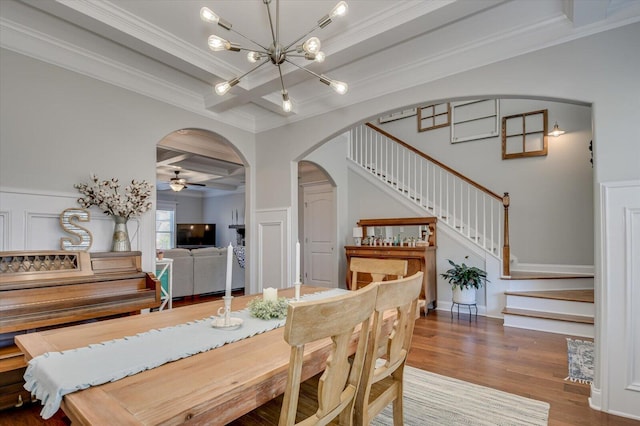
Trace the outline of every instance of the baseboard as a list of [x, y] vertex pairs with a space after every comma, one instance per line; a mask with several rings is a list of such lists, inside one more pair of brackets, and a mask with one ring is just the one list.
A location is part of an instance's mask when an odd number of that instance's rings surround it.
[[602, 411], [602, 396], [601, 391], [598, 387], [597, 389], [592, 383], [591, 388], [591, 395], [588, 399], [590, 408], [594, 409], [595, 410]]
[[548, 264], [534, 264], [520, 263], [511, 267], [512, 271], [526, 272], [549, 273], [570, 274], [589, 275], [593, 275], [595, 270], [593, 265], [570, 265]]

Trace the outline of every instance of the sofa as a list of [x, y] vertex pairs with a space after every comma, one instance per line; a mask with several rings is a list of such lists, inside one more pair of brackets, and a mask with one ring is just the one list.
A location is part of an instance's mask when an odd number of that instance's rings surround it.
[[[173, 297], [191, 296], [209, 293], [225, 291], [226, 281], [227, 248], [206, 247], [206, 248], [189, 249], [177, 248], [164, 251], [164, 257], [173, 259]], [[234, 253], [232, 265], [232, 289], [244, 289], [245, 270], [239, 266], [238, 260]]]

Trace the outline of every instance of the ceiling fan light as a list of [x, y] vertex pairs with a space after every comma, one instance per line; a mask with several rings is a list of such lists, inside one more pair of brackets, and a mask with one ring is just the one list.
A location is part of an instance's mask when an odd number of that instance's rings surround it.
[[347, 1], [340, 1], [340, 2], [336, 4], [329, 14], [330, 18], [334, 18], [346, 15], [348, 11], [348, 6], [346, 2]]
[[173, 191], [178, 192], [184, 189], [185, 185], [174, 181], [175, 182], [171, 182], [169, 186]]
[[321, 44], [320, 40], [316, 37], [310, 37], [308, 40], [303, 43], [302, 48], [306, 53], [312, 54], [316, 54], [320, 51], [321, 45]]

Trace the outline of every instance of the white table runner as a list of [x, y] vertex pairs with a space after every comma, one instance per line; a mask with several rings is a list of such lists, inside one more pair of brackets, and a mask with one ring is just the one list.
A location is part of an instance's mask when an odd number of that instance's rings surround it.
[[[283, 326], [287, 320], [263, 320], [251, 317], [247, 309], [239, 311], [233, 312], [232, 316], [243, 319], [243, 323], [240, 328], [233, 330], [223, 330], [212, 327], [211, 323], [215, 316], [161, 329], [154, 329], [136, 335], [90, 345], [85, 347], [58, 352], [48, 352], [32, 359], [29, 363], [24, 376], [26, 389], [36, 396], [44, 406], [40, 414], [45, 420], [57, 413], [64, 395], [93, 386], [115, 381], [164, 364], [173, 361], [203, 352]], [[326, 298], [344, 294], [347, 290], [334, 289], [303, 296], [301, 300], [310, 300]]]

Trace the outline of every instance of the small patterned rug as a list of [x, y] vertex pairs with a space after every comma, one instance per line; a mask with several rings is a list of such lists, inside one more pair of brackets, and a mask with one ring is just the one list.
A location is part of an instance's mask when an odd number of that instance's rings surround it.
[[594, 345], [592, 341], [586, 341], [575, 339], [567, 338], [568, 356], [568, 377], [564, 380], [569, 380], [575, 382], [590, 384], [593, 382], [594, 370]]
[[[461, 425], [488, 426], [502, 425], [506, 426], [547, 425], [550, 405], [548, 403], [531, 399], [422, 370], [406, 366], [404, 373], [404, 426], [442, 425], [446, 426]], [[390, 404], [370, 423], [374, 426], [393, 425], [392, 404]]]

